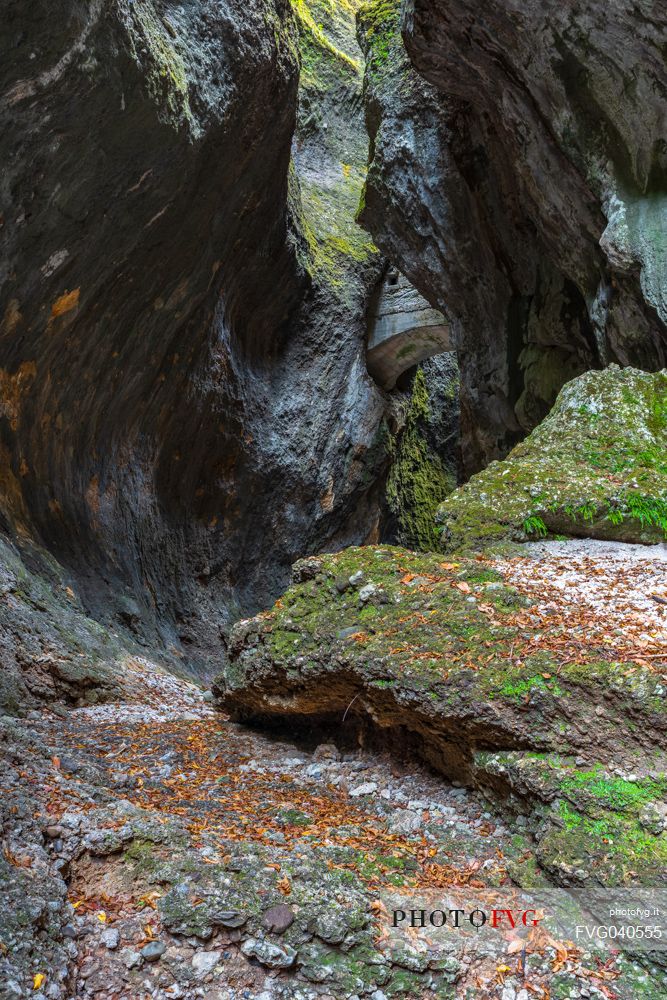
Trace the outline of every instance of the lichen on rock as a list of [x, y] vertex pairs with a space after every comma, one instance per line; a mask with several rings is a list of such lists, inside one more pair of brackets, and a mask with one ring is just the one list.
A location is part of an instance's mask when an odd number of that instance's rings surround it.
[[612, 365], [602, 371], [590, 371], [564, 386], [550, 415], [502, 462], [494, 462], [442, 502], [437, 517], [442, 529], [441, 546], [448, 549], [472, 548], [506, 540], [523, 541], [549, 533], [633, 542], [659, 542], [667, 537], [667, 372], [650, 373]]

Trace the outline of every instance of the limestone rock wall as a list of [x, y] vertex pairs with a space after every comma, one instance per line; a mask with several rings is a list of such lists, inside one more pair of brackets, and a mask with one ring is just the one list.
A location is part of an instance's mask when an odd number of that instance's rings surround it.
[[[647, 2], [555, 9], [544, 1], [476, 4], [385, 0], [199, 0], [186, 5], [166, 0], [39, 0], [31, 5], [5, 0], [0, 33], [0, 527], [11, 553], [11, 578], [56, 580], [63, 651], [76, 649], [67, 627], [70, 589], [86, 622], [104, 622], [112, 639], [159, 649], [198, 670], [222, 656], [229, 621], [268, 603], [282, 587], [292, 561], [304, 554], [377, 539], [386, 526], [385, 488], [393, 453], [394, 516], [424, 507], [414, 466], [406, 413], [367, 373], [365, 351], [367, 309], [389, 258], [444, 319], [460, 366], [462, 452], [467, 472], [500, 455], [544, 417], [565, 380], [612, 360], [650, 370], [665, 363], [664, 218], [664, 15]], [[448, 439], [457, 422], [443, 396], [442, 412], [420, 423], [419, 438]], [[426, 441], [449, 489], [456, 460]]]

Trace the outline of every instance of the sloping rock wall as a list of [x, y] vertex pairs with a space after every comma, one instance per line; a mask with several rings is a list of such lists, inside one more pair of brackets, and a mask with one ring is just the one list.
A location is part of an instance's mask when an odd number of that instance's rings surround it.
[[[2, 120], [0, 359], [0, 464], [2, 525], [30, 563], [34, 546], [58, 560], [89, 613], [126, 630], [133, 641], [156, 644], [195, 663], [220, 654], [221, 631], [239, 610], [259, 607], [276, 591], [296, 556], [310, 549], [360, 540], [377, 529], [377, 504], [372, 494], [386, 467], [381, 426], [386, 402], [364, 370], [365, 301], [381, 267], [380, 255], [354, 221], [366, 158], [358, 63], [343, 48], [356, 47], [353, 4], [327, 22], [325, 11], [279, 0], [227, 0], [183, 6], [157, 0], [63, 3], [9, 4], [3, 15], [0, 113]], [[319, 105], [320, 127], [310, 122]]]
[[654, 370], [665, 364], [664, 260], [666, 243], [665, 81], [662, 55], [667, 19], [651, 5], [585, 5], [579, 9], [539, 2], [466, 4], [412, 0], [401, 7], [392, 0], [376, 0], [363, 9], [358, 33], [367, 55], [365, 94], [372, 158], [361, 219], [379, 245], [450, 323], [460, 362], [463, 447], [468, 472], [502, 455], [547, 414], [562, 384], [581, 372], [612, 361]]

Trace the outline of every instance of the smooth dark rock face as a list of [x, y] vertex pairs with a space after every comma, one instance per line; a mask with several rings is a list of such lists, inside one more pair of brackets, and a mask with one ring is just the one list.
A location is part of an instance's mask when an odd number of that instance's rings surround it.
[[[306, 551], [360, 540], [373, 531], [378, 509], [371, 495], [387, 461], [376, 443], [386, 402], [363, 369], [364, 305], [381, 259], [357, 262], [344, 303], [313, 265], [290, 154], [297, 116], [299, 35], [289, 3], [229, 0], [183, 5], [96, 1], [5, 5], [0, 37], [2, 146], [0, 294], [0, 445], [3, 527], [17, 541], [28, 566], [57, 557], [92, 616], [104, 619], [135, 640], [179, 651], [195, 664], [222, 655], [221, 630], [238, 612], [258, 607], [275, 593], [295, 557]], [[360, 79], [349, 88], [360, 124]]]
[[667, 19], [650, 4], [608, 6], [589, 3], [577, 8], [540, 2], [454, 2], [413, 0], [404, 6], [402, 24], [398, 4], [374, 3], [360, 19], [360, 39], [367, 53], [366, 102], [372, 156], [362, 220], [381, 247], [449, 321], [459, 353], [464, 456], [469, 471], [502, 454], [547, 414], [561, 385], [575, 375], [613, 360], [654, 370], [665, 364], [665, 199], [667, 191], [664, 110], [667, 83], [662, 55]]

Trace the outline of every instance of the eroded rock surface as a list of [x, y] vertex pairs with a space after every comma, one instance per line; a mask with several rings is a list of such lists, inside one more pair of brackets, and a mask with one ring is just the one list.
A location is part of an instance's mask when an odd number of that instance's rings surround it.
[[0, 331], [2, 525], [33, 569], [55, 557], [88, 615], [197, 669], [218, 655], [230, 617], [270, 600], [296, 557], [308, 549], [362, 540], [378, 527], [377, 499], [388, 458], [382, 448], [385, 399], [364, 371], [365, 302], [381, 268], [380, 254], [354, 221], [367, 155], [353, 5], [224, 0], [180, 6], [149, 0], [115, 0], [110, 4], [7, 5], [3, 16], [0, 114], [4, 122]]
[[[588, 15], [549, 11], [538, 1], [506, 15], [491, 2], [473, 15], [442, 5], [408, 4], [401, 23], [397, 2], [364, 4], [355, 38], [356, 2], [253, 0], [175, 6], [160, 0], [117, 0], [80, 7], [8, 5], [4, 22], [0, 112], [6, 121], [4, 155], [0, 344], [2, 527], [30, 574], [53, 573], [70, 587], [86, 616], [100, 622], [129, 651], [135, 643], [204, 672], [220, 654], [231, 619], [269, 603], [287, 580], [290, 564], [304, 553], [388, 537], [431, 546], [430, 511], [452, 487], [457, 452], [415, 443], [409, 408], [389, 399], [366, 373], [364, 347], [367, 308], [386, 264], [370, 235], [354, 223], [355, 210], [381, 248], [445, 317], [459, 358], [463, 465], [469, 470], [503, 454], [545, 415], [564, 381], [611, 358], [650, 368], [663, 361], [664, 295], [661, 278], [664, 179], [659, 48], [665, 18], [640, 6], [611, 14], [587, 51], [582, 40], [593, 28]], [[493, 37], [503, 38], [506, 62], [493, 60]], [[634, 87], [624, 86], [630, 62], [638, 66]], [[63, 636], [65, 658], [77, 644]]]

